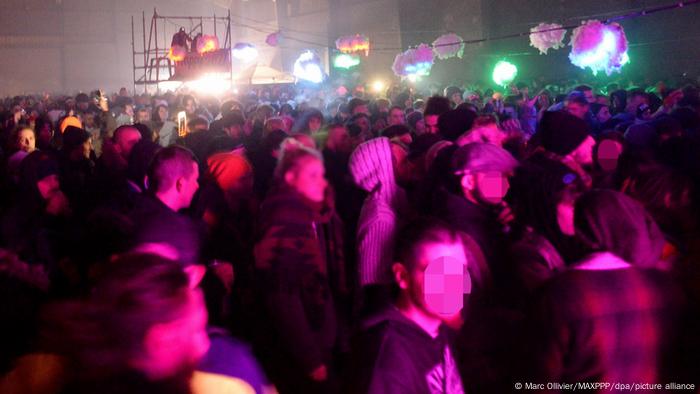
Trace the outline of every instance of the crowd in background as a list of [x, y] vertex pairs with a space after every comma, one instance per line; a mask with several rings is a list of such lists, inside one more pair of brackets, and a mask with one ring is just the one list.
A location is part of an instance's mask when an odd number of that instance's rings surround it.
[[0, 99], [0, 391], [11, 393], [271, 393], [505, 393], [517, 382], [618, 382], [628, 384], [683, 384], [688, 393], [698, 389], [700, 363], [700, 253], [698, 197], [700, 179], [700, 86], [691, 83], [585, 85], [574, 82], [547, 85], [540, 80], [516, 83], [496, 90], [469, 85], [421, 90], [401, 83], [371, 94], [362, 87], [318, 88], [286, 85], [251, 88], [228, 98], [178, 93], [130, 95], [125, 88], [108, 96], [98, 91], [71, 96], [33, 95]]

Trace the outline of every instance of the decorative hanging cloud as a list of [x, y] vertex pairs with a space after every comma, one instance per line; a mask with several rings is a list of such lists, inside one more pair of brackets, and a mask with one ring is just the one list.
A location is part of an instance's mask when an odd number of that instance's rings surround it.
[[355, 53], [364, 52], [365, 56], [369, 55], [370, 45], [370, 41], [368, 37], [360, 34], [339, 37], [336, 41], [336, 48], [340, 51], [348, 54]]
[[464, 49], [464, 40], [459, 35], [452, 33], [448, 33], [439, 37], [432, 43], [435, 54], [439, 59], [447, 59], [453, 57], [463, 58]]
[[278, 45], [280, 36], [280, 32], [278, 31], [273, 33], [272, 33], [267, 36], [265, 42], [270, 46], [275, 47]]
[[623, 28], [618, 23], [613, 23], [606, 25], [596, 20], [591, 20], [584, 23], [573, 31], [571, 41], [572, 48], [569, 56], [571, 63], [583, 69], [590, 68], [595, 76], [600, 71], [604, 71], [608, 75], [620, 71], [621, 67], [629, 62], [629, 57], [627, 53], [628, 47], [628, 43]]
[[417, 48], [413, 48], [399, 54], [395, 58], [392, 68], [395, 74], [400, 77], [421, 76], [429, 75], [432, 66], [434, 61], [434, 54], [432, 48], [426, 44], [420, 44]]
[[321, 83], [325, 76], [321, 64], [319, 56], [311, 51], [308, 50], [301, 54], [294, 64], [293, 71], [294, 76], [299, 79], [309, 81], [315, 83]]
[[219, 49], [219, 42], [217, 37], [212, 35], [202, 35], [198, 41], [197, 39], [197, 47], [196, 49], [199, 54], [205, 54], [203, 53], [214, 51]]
[[253, 60], [258, 57], [258, 52], [255, 46], [249, 43], [237, 43], [232, 50], [233, 57], [237, 59], [241, 60], [245, 62], [249, 62]]
[[541, 54], [547, 54], [549, 49], [558, 49], [564, 47], [564, 38], [566, 34], [566, 30], [559, 24], [540, 23], [539, 25], [530, 29], [530, 45], [538, 49]]

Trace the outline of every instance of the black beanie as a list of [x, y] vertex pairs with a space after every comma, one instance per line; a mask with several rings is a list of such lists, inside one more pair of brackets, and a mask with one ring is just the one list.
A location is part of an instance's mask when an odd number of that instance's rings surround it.
[[540, 125], [540, 129], [542, 145], [546, 150], [560, 155], [565, 156], [573, 151], [589, 136], [588, 127], [585, 121], [563, 111], [545, 112]]
[[476, 117], [475, 113], [466, 109], [453, 109], [439, 116], [438, 121], [438, 127], [441, 135], [446, 139], [450, 141], [456, 141], [461, 135], [470, 130]]
[[73, 126], [68, 126], [65, 131], [63, 135], [63, 149], [65, 152], [69, 152], [81, 145], [90, 138], [90, 134], [86, 130]]

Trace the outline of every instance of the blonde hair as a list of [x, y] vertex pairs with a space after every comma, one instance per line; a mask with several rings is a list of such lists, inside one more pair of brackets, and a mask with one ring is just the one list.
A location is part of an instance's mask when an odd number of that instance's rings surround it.
[[275, 171], [275, 179], [279, 181], [283, 180], [284, 176], [287, 172], [296, 170], [303, 159], [311, 158], [319, 160], [323, 163], [323, 157], [318, 151], [307, 147], [297, 140], [293, 138], [287, 138], [282, 143], [280, 149], [280, 156]]

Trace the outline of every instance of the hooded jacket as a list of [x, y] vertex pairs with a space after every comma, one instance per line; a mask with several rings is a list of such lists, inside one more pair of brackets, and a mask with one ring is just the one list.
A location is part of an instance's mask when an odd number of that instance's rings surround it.
[[356, 339], [350, 370], [350, 380], [343, 385], [348, 393], [365, 393], [438, 394], [453, 394], [464, 393], [462, 382], [458, 372], [451, 342], [451, 333], [445, 325], [440, 326], [438, 336], [433, 338], [419, 326], [401, 314], [399, 310], [392, 306], [364, 322], [362, 331]]
[[349, 166], [351, 174], [356, 185], [369, 193], [363, 204], [358, 222], [357, 239], [359, 274], [359, 281], [362, 286], [391, 283], [390, 267], [392, 262], [394, 241], [398, 227], [398, 218], [407, 212], [407, 203], [405, 193], [396, 183], [392, 162], [390, 139], [383, 137], [365, 142], [358, 146], [350, 157]]

